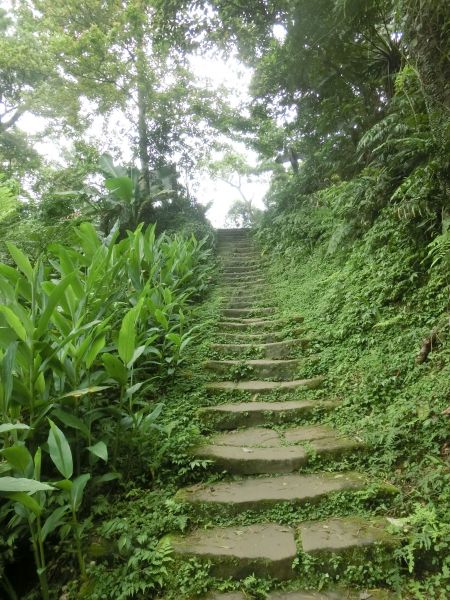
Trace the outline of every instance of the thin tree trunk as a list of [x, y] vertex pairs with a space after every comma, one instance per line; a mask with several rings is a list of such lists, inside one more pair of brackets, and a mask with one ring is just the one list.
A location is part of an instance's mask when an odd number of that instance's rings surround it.
[[138, 148], [141, 171], [141, 192], [145, 200], [150, 199], [150, 166], [149, 143], [149, 135], [147, 121], [147, 112], [146, 63], [143, 31], [142, 28], [137, 37], [137, 52], [136, 59], [137, 81], [138, 119]]

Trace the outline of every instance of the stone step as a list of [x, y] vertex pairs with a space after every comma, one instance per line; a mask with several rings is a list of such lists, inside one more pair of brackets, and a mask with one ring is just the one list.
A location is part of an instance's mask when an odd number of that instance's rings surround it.
[[241, 265], [231, 264], [228, 266], [222, 266], [222, 274], [237, 274], [235, 273], [245, 274], [257, 272], [261, 272], [261, 267], [257, 265], [249, 265], [243, 264]]
[[[256, 344], [260, 343], [262, 344], [286, 341], [286, 334], [282, 331], [269, 331], [256, 333], [252, 332], [244, 332], [236, 330], [237, 331], [227, 331], [220, 334], [222, 338], [233, 343]], [[291, 334], [300, 335], [304, 334], [306, 330], [303, 328], [298, 328]]]
[[399, 536], [389, 532], [390, 524], [386, 518], [375, 518], [369, 519], [361, 517], [347, 517], [345, 518], [331, 518], [321, 521], [308, 521], [300, 523], [297, 530], [300, 541], [301, 549], [306, 554], [332, 557], [336, 554], [347, 554], [353, 550], [352, 560], [355, 558], [354, 551], [363, 549], [369, 546], [392, 548], [399, 544], [400, 540]]
[[[375, 589], [352, 590], [350, 589], [336, 588], [319, 592], [302, 590], [296, 591], [278, 591], [270, 593], [266, 596], [266, 600], [401, 600], [401, 596], [387, 590]], [[204, 600], [248, 600], [248, 596], [241, 591], [227, 593], [217, 592], [213, 592], [207, 596]]]
[[275, 392], [289, 392], [301, 389], [314, 389], [320, 386], [324, 380], [323, 376], [314, 378], [279, 382], [273, 381], [231, 381], [213, 382], [205, 385], [205, 388], [211, 393], [234, 392], [249, 392], [255, 394], [261, 394]]
[[262, 269], [261, 257], [255, 255], [255, 256], [246, 259], [245, 257], [237, 256], [232, 258], [224, 257], [219, 257], [220, 265], [222, 269], [242, 269], [246, 270], [255, 268]]
[[211, 344], [211, 349], [212, 349], [218, 352], [222, 352], [227, 355], [244, 355], [254, 351], [266, 358], [275, 359], [286, 359], [297, 349], [306, 349], [308, 340], [304, 339], [299, 339], [295, 340], [288, 340], [279, 342], [263, 343], [264, 344], [256, 343], [226, 343], [228, 344], [219, 343]]
[[286, 326], [288, 322], [284, 319], [262, 318], [243, 318], [237, 319], [233, 320], [223, 320], [218, 322], [218, 327], [227, 330], [245, 330], [254, 328], [263, 329], [278, 328]]
[[211, 566], [211, 576], [223, 579], [231, 577], [235, 579], [242, 579], [250, 575], [254, 575], [258, 577], [270, 577], [281, 580], [286, 580], [294, 577], [292, 565], [297, 553], [294, 529], [276, 524], [269, 523], [237, 527], [214, 528], [196, 531], [184, 536], [167, 536], [175, 556], [186, 559], [195, 558], [209, 562]]
[[222, 311], [222, 315], [225, 317], [232, 317], [237, 318], [262, 316], [267, 315], [273, 315], [276, 311], [276, 307], [262, 307], [260, 308], [227, 308]]
[[211, 407], [204, 407], [199, 410], [199, 416], [208, 427], [218, 430], [231, 430], [241, 427], [250, 427], [264, 425], [272, 425], [308, 419], [319, 412], [329, 411], [338, 407], [340, 403], [333, 401], [301, 400], [290, 400], [292, 401], [258, 402], [229, 403]]
[[261, 288], [263, 287], [250, 289], [247, 287], [240, 287], [234, 288], [226, 287], [228, 288], [222, 289], [221, 294], [226, 301], [236, 300], [238, 299], [244, 301], [253, 301], [260, 298], [266, 299], [268, 294], [267, 293], [267, 287]]
[[258, 378], [265, 378], [269, 377], [278, 380], [288, 380], [293, 378], [298, 373], [301, 363], [299, 359], [276, 360], [270, 359], [254, 359], [238, 360], [226, 359], [224, 360], [209, 360], [204, 363], [206, 368], [216, 373], [228, 375], [240, 369], [244, 372], [247, 379], [250, 374]]
[[212, 437], [209, 444], [200, 447], [195, 451], [195, 455], [213, 461], [216, 468], [220, 470], [225, 470], [229, 473], [243, 475], [281, 473], [290, 473], [304, 467], [310, 460], [312, 456], [322, 458], [337, 457], [364, 447], [360, 441], [347, 437], [339, 437], [336, 432], [327, 427], [315, 426], [292, 427], [280, 433], [274, 430], [261, 428], [252, 428], [219, 434]]
[[225, 256], [225, 255], [230, 256], [234, 254], [258, 254], [258, 253], [254, 245], [244, 241], [242, 242], [236, 241], [218, 245], [217, 248], [218, 254]]
[[252, 287], [254, 286], [258, 287], [258, 286], [262, 287], [265, 284], [267, 284], [267, 279], [263, 277], [259, 276], [251, 277], [239, 277], [235, 276], [231, 277], [223, 276], [221, 281], [229, 287], [237, 286], [248, 286]]
[[282, 581], [298, 577], [299, 571], [292, 567], [299, 551], [311, 556], [321, 556], [319, 568], [330, 573], [339, 569], [336, 559], [336, 555], [351, 556], [352, 564], [366, 564], [369, 549], [376, 554], [381, 547], [391, 550], [400, 543], [399, 537], [388, 532], [389, 522], [385, 519], [365, 519], [356, 517], [300, 523], [296, 528], [270, 523], [198, 530], [183, 536], [166, 536], [175, 556], [181, 559], [197, 558], [210, 564], [210, 576], [222, 579], [230, 578], [241, 579], [251, 575], [262, 578], [271, 578]]
[[[270, 477], [247, 478], [239, 481], [223, 482], [217, 482], [213, 484], [195, 485], [179, 490], [174, 498], [178, 501], [188, 503], [196, 507], [209, 511], [213, 508], [234, 513], [246, 511], [260, 512], [279, 504], [299, 505], [316, 503], [333, 494], [344, 491], [362, 491], [374, 485], [366, 476], [356, 472], [336, 473], [325, 472], [317, 474], [306, 475], [292, 474]], [[394, 486], [386, 484], [378, 484], [380, 493], [391, 494], [399, 492]]]
[[263, 296], [257, 298], [253, 298], [250, 300], [235, 300], [231, 299], [227, 300], [226, 306], [230, 309], [248, 309], [253, 310], [266, 307], [270, 308], [270, 301]]
[[248, 250], [236, 249], [232, 252], [222, 252], [219, 258], [223, 263], [228, 262], [235, 264], [239, 261], [247, 263], [251, 261], [261, 261], [261, 254], [253, 250]]

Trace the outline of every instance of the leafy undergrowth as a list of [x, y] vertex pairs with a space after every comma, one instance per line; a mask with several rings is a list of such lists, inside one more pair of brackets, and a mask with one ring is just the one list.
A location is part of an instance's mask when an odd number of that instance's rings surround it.
[[[289, 312], [303, 314], [312, 340], [308, 351], [316, 360], [307, 362], [306, 376], [324, 374], [327, 378], [324, 388], [315, 394], [339, 400], [341, 406], [327, 417], [339, 430], [360, 436], [369, 447], [359, 467], [373, 476], [388, 480], [402, 490], [392, 502], [389, 515], [399, 519], [409, 539], [396, 553], [403, 575], [399, 589], [415, 598], [448, 598], [450, 593], [450, 494], [449, 423], [445, 411], [450, 403], [450, 348], [448, 344], [448, 284], [444, 267], [439, 265], [430, 266], [425, 246], [413, 238], [408, 228], [388, 207], [367, 233], [348, 248], [332, 252], [327, 237], [309, 247], [287, 243], [273, 250], [273, 229], [262, 230], [260, 237], [271, 260], [271, 281], [278, 304]], [[435, 332], [431, 351], [424, 362], [417, 360], [424, 339]]]

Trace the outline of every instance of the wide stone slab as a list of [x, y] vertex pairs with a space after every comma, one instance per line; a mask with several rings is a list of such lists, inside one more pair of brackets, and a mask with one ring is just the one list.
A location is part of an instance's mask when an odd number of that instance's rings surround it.
[[259, 402], [228, 403], [213, 407], [206, 407], [199, 410], [199, 417], [210, 427], [213, 422], [215, 429], [221, 430], [234, 429], [240, 427], [249, 427], [257, 425], [284, 423], [308, 417], [318, 411], [328, 411], [338, 407], [339, 403], [332, 401], [300, 400], [291, 401]]
[[324, 377], [314, 377], [316, 378], [298, 380], [286, 381], [276, 382], [278, 381], [260, 381], [256, 380], [248, 381], [227, 381], [210, 383], [205, 385], [206, 389], [211, 392], [232, 392], [269, 393], [275, 391], [284, 392], [288, 392], [300, 389], [314, 389], [320, 386], [324, 382]]
[[210, 485], [195, 485], [178, 491], [176, 495], [177, 500], [194, 504], [216, 506], [229, 509], [231, 511], [262, 510], [281, 503], [300, 504], [318, 502], [327, 496], [336, 492], [362, 490], [368, 487], [367, 478], [361, 474], [355, 473], [327, 473], [308, 475], [295, 474], [272, 477], [248, 478], [241, 481], [227, 482], [220, 482]]
[[270, 315], [276, 312], [276, 307], [266, 307], [264, 308], [235, 308], [223, 309], [222, 313], [224, 317], [246, 317], [266, 315]]
[[265, 358], [276, 359], [287, 359], [293, 351], [299, 348], [304, 348], [307, 344], [306, 340], [287, 340], [280, 342], [275, 342], [262, 344], [258, 343], [240, 343], [218, 344], [210, 344], [213, 350], [227, 354], [233, 354], [237, 355], [244, 354], [254, 351], [265, 356]]
[[250, 370], [251, 375], [259, 378], [292, 379], [298, 373], [301, 363], [299, 359], [289, 359], [285, 360], [279, 359], [247, 359], [243, 360], [211, 360], [204, 363], [206, 368], [222, 375], [232, 373], [234, 369], [242, 368]]
[[[265, 600], [400, 600], [400, 595], [384, 590], [378, 590], [371, 589], [359, 590], [337, 589], [326, 591], [317, 592], [311, 591], [284, 591], [270, 593]], [[211, 593], [203, 600], [248, 600], [248, 596], [241, 592], [219, 593]]]
[[237, 474], [254, 474], [289, 473], [297, 470], [308, 463], [312, 454], [320, 457], [337, 456], [354, 450], [362, 446], [359, 441], [346, 437], [338, 437], [332, 429], [321, 426], [310, 426], [301, 428], [295, 428], [295, 434], [298, 438], [294, 443], [298, 445], [287, 445], [286, 433], [262, 428], [253, 428], [225, 433], [213, 436], [209, 444], [199, 447], [195, 452], [196, 456], [212, 460], [218, 469]]
[[[281, 331], [271, 331], [255, 333], [253, 332], [228, 331], [226, 332], [221, 332], [220, 337], [228, 342], [233, 343], [259, 344], [274, 343], [282, 341], [286, 341], [286, 334]], [[296, 330], [296, 335], [301, 335], [305, 333], [305, 329], [300, 328]]]
[[337, 553], [351, 549], [375, 545], [394, 546], [398, 543], [399, 539], [388, 531], [389, 525], [387, 519], [381, 518], [368, 520], [361, 517], [351, 517], [347, 518], [331, 518], [324, 521], [313, 521], [301, 523], [298, 527], [298, 531], [303, 551], [310, 554], [327, 553]]
[[175, 555], [181, 558], [195, 558], [211, 562], [211, 575], [220, 578], [226, 578], [230, 577], [238, 579], [254, 574], [259, 577], [271, 577], [281, 580], [291, 579], [294, 575], [292, 565], [297, 553], [293, 528], [268, 523], [268, 524], [208, 529], [194, 532], [185, 536], [169, 536], [170, 543]]

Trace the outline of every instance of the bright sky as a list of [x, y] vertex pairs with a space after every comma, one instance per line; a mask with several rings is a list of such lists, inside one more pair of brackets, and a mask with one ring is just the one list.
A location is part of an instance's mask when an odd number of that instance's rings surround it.
[[[213, 89], [224, 86], [231, 90], [232, 103], [236, 106], [249, 99], [249, 86], [252, 73], [235, 59], [231, 58], [225, 61], [218, 58], [196, 56], [191, 58], [192, 69], [199, 82]], [[223, 227], [225, 223], [225, 217], [233, 201], [240, 197], [238, 191], [222, 180], [214, 180], [208, 173], [197, 170], [192, 175], [188, 183], [190, 188], [200, 203], [205, 205], [213, 203], [207, 214], [209, 219], [215, 227]], [[261, 175], [256, 181], [243, 181], [242, 190], [248, 199], [252, 199], [255, 207], [264, 208], [263, 198], [269, 187], [268, 176]], [[48, 161], [61, 162], [61, 149], [70, 147], [69, 141], [62, 138], [57, 141], [38, 142], [35, 147]], [[45, 128], [45, 119], [41, 119], [26, 113], [17, 124], [30, 135], [42, 132]], [[121, 146], [120, 142], [121, 132], [126, 127], [126, 123], [121, 115], [117, 114], [113, 119], [113, 123], [108, 123], [108, 129], [114, 139], [116, 145]], [[94, 140], [105, 140], [102, 120], [100, 119], [93, 124], [88, 134]], [[249, 164], [256, 166], [257, 162], [257, 154], [242, 145], [235, 145], [236, 150], [245, 156]], [[123, 154], [124, 160], [130, 159], [125, 150]]]

